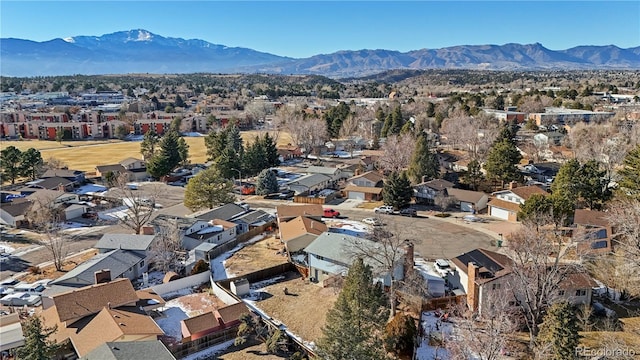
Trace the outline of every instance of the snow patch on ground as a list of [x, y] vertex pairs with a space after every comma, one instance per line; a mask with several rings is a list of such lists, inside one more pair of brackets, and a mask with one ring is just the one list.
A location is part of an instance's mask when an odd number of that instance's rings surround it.
[[11, 253], [16, 250], [15, 249], [9, 245], [5, 243], [0, 243], [0, 253]]
[[92, 184], [86, 184], [74, 190], [74, 193], [79, 194], [87, 194], [89, 195], [98, 193], [102, 193], [108, 190], [108, 188], [104, 186], [100, 185]]
[[370, 227], [360, 222], [351, 220], [334, 219], [328, 220], [327, 218], [326, 223], [329, 228], [329, 232], [346, 234], [352, 236], [361, 237], [365, 237], [370, 231]]
[[437, 342], [450, 336], [453, 330], [453, 323], [442, 321], [440, 316], [434, 311], [430, 311], [428, 312], [423, 312], [421, 316], [422, 337], [419, 346], [416, 351], [416, 360], [430, 360], [434, 359], [451, 360], [451, 354], [441, 346], [434, 346], [435, 341], [429, 339], [436, 339]]

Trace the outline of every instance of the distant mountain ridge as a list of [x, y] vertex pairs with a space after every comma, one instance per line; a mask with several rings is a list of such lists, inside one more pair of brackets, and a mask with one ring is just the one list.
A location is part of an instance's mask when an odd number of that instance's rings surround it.
[[43, 76], [85, 74], [166, 73], [243, 73], [314, 74], [337, 78], [363, 76], [394, 69], [434, 69], [537, 70], [604, 69], [640, 69], [640, 47], [624, 49], [613, 45], [603, 46], [580, 46], [569, 49], [556, 51], [545, 48], [542, 44], [464, 45], [435, 49], [423, 49], [404, 52], [380, 49], [346, 50], [299, 59], [281, 56], [240, 47], [230, 47], [210, 43], [204, 40], [164, 37], [142, 29], [137, 29], [96, 36], [77, 36], [40, 42], [10, 38], [0, 38], [0, 71], [3, 76]]

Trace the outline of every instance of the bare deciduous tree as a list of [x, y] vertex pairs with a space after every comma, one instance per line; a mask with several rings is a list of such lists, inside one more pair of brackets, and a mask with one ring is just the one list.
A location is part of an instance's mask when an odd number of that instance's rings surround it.
[[399, 272], [403, 273], [401, 264], [405, 261], [405, 258], [408, 241], [402, 237], [399, 231], [391, 231], [385, 228], [375, 226], [369, 235], [369, 239], [374, 242], [374, 246], [369, 242], [356, 240], [349, 243], [349, 250], [353, 258], [360, 257], [364, 259], [365, 263], [374, 264], [373, 268], [374, 274], [388, 278], [389, 285], [390, 319], [395, 316], [396, 310], [396, 287], [397, 283], [402, 277]]
[[156, 227], [156, 234], [150, 250], [149, 262], [153, 264], [153, 269], [166, 273], [170, 271], [174, 271], [180, 274], [184, 267], [181, 261], [183, 251], [181, 239], [181, 234], [177, 222], [171, 219], [160, 220]]
[[68, 248], [69, 236], [62, 231], [62, 225], [65, 221], [65, 217], [63, 209], [60, 205], [55, 203], [56, 195], [47, 195], [35, 194], [31, 196], [31, 204], [26, 214], [29, 225], [43, 235], [42, 244], [51, 254], [53, 263], [57, 271], [61, 271], [64, 263], [64, 260], [68, 254]]
[[131, 186], [129, 180], [129, 175], [126, 173], [118, 175], [115, 181], [114, 195], [122, 200], [122, 207], [124, 211], [123, 215], [117, 217], [121, 225], [132, 230], [137, 234], [139, 234], [143, 226], [150, 220], [153, 215], [156, 200], [162, 192], [158, 185], [151, 185], [142, 190], [138, 190], [136, 186]]
[[615, 277], [620, 289], [627, 290], [631, 295], [640, 296], [640, 201], [633, 199], [622, 199], [615, 202], [610, 205], [608, 219], [614, 230], [613, 238], [617, 239], [616, 252], [609, 259], [612, 273]]
[[455, 148], [459, 144], [469, 152], [470, 159], [483, 160], [486, 156], [487, 152], [499, 133], [499, 122], [494, 118], [486, 114], [482, 113], [475, 117], [466, 116], [456, 111], [453, 116], [444, 120], [441, 131], [447, 137], [447, 141]]
[[416, 139], [410, 134], [402, 134], [400, 135], [392, 135], [387, 137], [381, 148], [383, 155], [378, 160], [378, 165], [382, 170], [390, 172], [398, 172], [408, 167], [414, 152], [416, 144]]
[[488, 303], [484, 305], [482, 313], [469, 310], [465, 304], [460, 304], [452, 310], [455, 315], [455, 327], [452, 334], [445, 342], [445, 346], [453, 358], [464, 359], [498, 360], [502, 358], [505, 350], [511, 348], [510, 335], [518, 329], [518, 315], [514, 312], [514, 307], [509, 305], [507, 293], [497, 293], [488, 298]]
[[509, 289], [511, 293], [511, 297], [517, 304], [521, 311], [530, 336], [530, 344], [532, 348], [545, 312], [548, 306], [559, 297], [560, 285], [564, 278], [577, 269], [566, 259], [570, 247], [564, 244], [557, 233], [552, 229], [542, 228], [536, 223], [524, 222], [522, 227], [508, 237], [509, 255], [511, 259], [511, 273], [509, 277]]

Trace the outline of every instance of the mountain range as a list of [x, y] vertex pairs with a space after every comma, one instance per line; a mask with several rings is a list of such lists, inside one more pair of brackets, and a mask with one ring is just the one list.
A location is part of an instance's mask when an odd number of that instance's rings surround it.
[[640, 69], [640, 47], [623, 49], [613, 45], [603, 46], [580, 46], [564, 50], [549, 50], [541, 44], [465, 45], [433, 49], [423, 49], [406, 52], [380, 49], [374, 50], [339, 51], [331, 54], [321, 54], [306, 58], [291, 58], [239, 47], [230, 47], [210, 43], [205, 40], [164, 37], [142, 29], [136, 29], [97, 36], [78, 36], [41, 42], [11, 38], [0, 38], [0, 74], [4, 76], [48, 76], [81, 74], [86, 75], [140, 73], [262, 73], [285, 74], [312, 74], [338, 78], [364, 76], [394, 69], [458, 69], [513, 70]]

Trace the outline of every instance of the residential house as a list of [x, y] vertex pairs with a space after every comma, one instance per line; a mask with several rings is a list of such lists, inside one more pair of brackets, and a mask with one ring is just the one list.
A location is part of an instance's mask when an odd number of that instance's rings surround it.
[[550, 185], [553, 181], [559, 170], [562, 164], [555, 162], [545, 162], [541, 163], [528, 164], [523, 167], [525, 178], [527, 177], [534, 181], [537, 181], [546, 184]]
[[118, 163], [123, 166], [129, 173], [130, 181], [141, 181], [149, 177], [149, 175], [146, 170], [146, 161], [139, 159], [130, 157], [123, 160]]
[[436, 197], [440, 195], [447, 196], [447, 188], [453, 188], [454, 184], [445, 180], [441, 179], [432, 179], [434, 180], [425, 181], [421, 183], [417, 184], [413, 186], [414, 196], [417, 203], [429, 204], [433, 204]]
[[286, 184], [289, 190], [294, 191], [296, 195], [304, 194], [308, 194], [315, 191], [319, 191], [331, 186], [334, 182], [330, 176], [323, 174], [318, 173], [314, 174], [305, 175], [294, 180], [290, 181]]
[[578, 122], [583, 122], [588, 123], [592, 121], [598, 122], [599, 121], [603, 121], [611, 118], [615, 116], [615, 112], [597, 112], [578, 109], [571, 109], [552, 107], [547, 107], [543, 113], [530, 113], [529, 118], [535, 121], [537, 126], [553, 124], [571, 126]]
[[205, 221], [210, 221], [216, 219], [228, 221], [239, 216], [244, 214], [248, 212], [247, 208], [234, 203], [229, 203], [213, 209], [203, 210], [187, 216], [193, 218]]
[[[381, 252], [375, 249], [380, 248], [380, 244], [367, 239], [357, 237], [339, 233], [323, 232], [303, 250], [307, 255], [307, 261], [309, 269], [309, 275], [312, 280], [323, 286], [331, 281], [330, 278], [338, 276], [346, 276], [349, 268], [354, 260], [360, 253], [359, 248], [367, 249], [369, 253], [376, 254]], [[404, 267], [405, 263], [403, 254], [401, 259], [398, 259], [396, 267], [390, 273], [388, 269], [381, 265], [381, 263], [369, 258], [364, 259], [365, 263], [371, 266], [374, 272], [375, 280], [380, 282], [385, 286], [391, 286], [392, 276], [394, 280], [402, 280], [404, 277]]]
[[344, 180], [354, 175], [353, 173], [342, 168], [336, 167], [314, 166], [310, 166], [304, 171], [310, 174], [321, 174], [329, 176], [331, 178], [331, 182], [335, 184], [339, 181]]
[[573, 223], [577, 230], [573, 235], [574, 240], [577, 244], [577, 249], [579, 254], [590, 253], [608, 253], [612, 251], [612, 242], [613, 230], [610, 221], [608, 220], [609, 214], [601, 211], [588, 210], [584, 209], [576, 209], [574, 215]]
[[187, 234], [182, 238], [182, 245], [187, 250], [191, 250], [204, 242], [220, 245], [236, 238], [238, 232], [236, 232], [238, 225], [228, 221], [217, 219], [215, 219], [209, 222], [210, 226], [204, 228], [198, 231]]
[[[141, 297], [134, 289], [129, 279], [118, 279], [112, 281], [88, 286], [48, 297], [43, 297], [43, 310], [41, 314], [45, 327], [57, 327], [57, 331], [50, 336], [51, 340], [67, 346], [79, 357], [84, 357], [101, 345], [108, 342], [137, 341], [156, 341], [164, 334], [152, 318], [143, 309], [148, 308], [149, 300]], [[157, 307], [162, 306], [163, 302], [153, 299]]]
[[20, 189], [20, 191], [31, 189], [35, 190], [36, 189], [56, 190], [63, 191], [72, 191], [74, 188], [75, 182], [66, 178], [54, 176], [54, 177], [43, 178], [37, 179], [33, 181], [27, 182], [25, 188]]
[[19, 314], [18, 312], [8, 314], [0, 315], [0, 339], [3, 339], [0, 343], [0, 351], [4, 354], [15, 355], [15, 351], [25, 344], [25, 340]]
[[279, 156], [280, 161], [283, 162], [295, 159], [301, 158], [303, 154], [299, 147], [290, 145], [286, 145], [288, 146], [283, 146], [277, 147], [277, 151]]
[[80, 359], [83, 360], [92, 360], [96, 359], [105, 360], [140, 360], [142, 356], [147, 359], [160, 360], [177, 360], [161, 341], [156, 340], [154, 341], [129, 341], [107, 342], [99, 346]]
[[305, 248], [318, 237], [317, 236], [327, 231], [328, 229], [327, 225], [321, 221], [311, 218], [303, 216], [299, 216], [289, 221], [281, 224], [279, 228], [279, 236], [282, 243], [284, 243], [288, 254], [290, 255], [299, 251]]
[[266, 212], [262, 210], [252, 210], [247, 213], [241, 215], [232, 219], [231, 222], [232, 222], [238, 225], [237, 232], [238, 230], [238, 234], [246, 233], [248, 231], [261, 226], [264, 226], [275, 221], [275, 216]]
[[45, 173], [40, 176], [40, 178], [45, 178], [58, 177], [67, 179], [73, 182], [75, 186], [81, 185], [85, 180], [85, 172], [79, 170], [59, 169], [48, 169]]
[[511, 189], [494, 192], [492, 195], [493, 197], [488, 204], [488, 215], [504, 220], [513, 221], [517, 221], [518, 212], [520, 211], [520, 206], [533, 195], [537, 194], [545, 196], [549, 194], [546, 191], [535, 185], [520, 187], [515, 187], [512, 182]]
[[100, 253], [104, 253], [118, 249], [138, 252], [146, 256], [147, 253], [150, 249], [154, 239], [155, 239], [155, 235], [122, 234], [104, 234], [96, 244], [94, 248], [98, 249]]
[[0, 207], [0, 223], [15, 228], [26, 226], [28, 222], [25, 216], [29, 210], [31, 206], [32, 202], [28, 200], [27, 201], [3, 203]]
[[380, 201], [382, 198], [382, 192], [384, 181], [384, 176], [376, 171], [370, 171], [361, 175], [350, 178], [347, 185], [344, 189], [345, 197], [349, 199], [355, 199], [369, 201]]
[[[447, 279], [452, 289], [463, 289], [467, 296], [467, 305], [472, 309], [477, 310], [481, 313], [490, 300], [502, 295], [501, 290], [509, 288], [513, 272], [513, 261], [506, 255], [484, 249], [475, 249], [452, 259], [455, 271], [448, 275]], [[596, 284], [586, 273], [576, 269], [567, 272], [559, 285], [558, 300], [564, 300], [577, 305], [591, 303], [592, 288]]]
[[454, 188], [451, 187], [446, 189], [448, 196], [452, 197], [456, 199], [455, 205], [462, 211], [476, 213], [474, 212], [479, 212], [487, 208], [487, 205], [489, 196], [483, 192], [466, 190]]
[[243, 301], [238, 303], [226, 306], [197, 316], [182, 320], [180, 321], [183, 339], [183, 343], [194, 341], [203, 337], [217, 333], [226, 330], [236, 329], [240, 324], [240, 317], [244, 314], [251, 313]]
[[319, 221], [322, 219], [324, 212], [322, 205], [318, 204], [302, 204], [298, 205], [280, 205], [276, 206], [276, 214], [278, 226], [293, 219], [297, 217], [302, 216], [313, 218]]
[[109, 165], [99, 165], [95, 167], [96, 171], [96, 176], [100, 178], [104, 182], [112, 181], [118, 178], [121, 174], [128, 173], [124, 166], [120, 164], [111, 164]]
[[58, 287], [55, 291], [64, 287], [82, 287], [97, 283], [96, 276], [100, 273], [102, 281], [109, 281], [119, 278], [125, 278], [134, 281], [148, 271], [149, 267], [149, 261], [146, 254], [136, 251], [115, 249], [100, 253], [80, 264], [60, 277], [50, 282], [50, 285], [57, 285]]

